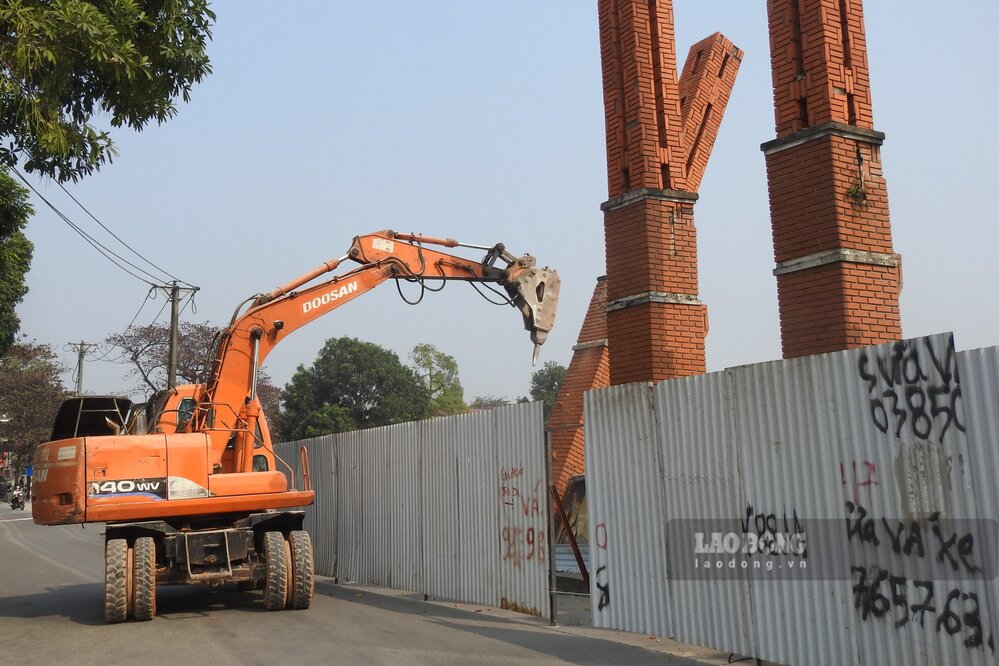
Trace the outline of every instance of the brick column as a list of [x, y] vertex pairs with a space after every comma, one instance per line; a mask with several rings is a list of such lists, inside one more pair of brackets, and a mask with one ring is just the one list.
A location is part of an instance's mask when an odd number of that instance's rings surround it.
[[609, 201], [604, 203], [607, 274], [607, 321], [611, 384], [653, 381], [705, 372], [706, 307], [698, 300], [696, 233], [693, 216], [693, 205], [743, 54], [718, 32], [691, 47], [681, 79], [677, 75], [672, 4], [669, 0], [599, 0], [599, 10], [607, 143]]
[[879, 152], [885, 135], [874, 130], [862, 6], [861, 0], [768, 0], [777, 138], [763, 145], [767, 166], [784, 358], [847, 349], [901, 338], [898, 300], [900, 288], [900, 257], [893, 252], [885, 181]]
[[552, 434], [552, 480], [561, 495], [572, 477], [583, 474], [584, 468], [583, 393], [588, 390], [605, 387], [610, 384], [606, 313], [606, 279], [600, 276], [597, 281], [567, 372], [562, 384], [548, 424]]

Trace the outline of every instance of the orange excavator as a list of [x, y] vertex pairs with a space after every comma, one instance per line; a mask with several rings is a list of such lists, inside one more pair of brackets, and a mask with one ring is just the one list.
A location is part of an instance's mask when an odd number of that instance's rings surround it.
[[[294, 331], [388, 281], [419, 283], [421, 290], [454, 280], [485, 284], [519, 310], [535, 347], [534, 360], [554, 323], [560, 282], [555, 270], [538, 267], [532, 255], [513, 256], [502, 246], [468, 245], [449, 239], [383, 231], [356, 237], [346, 255], [327, 262], [283, 286], [243, 301], [220, 338], [210, 379], [204, 384], [179, 386], [164, 392], [143, 407], [117, 397], [84, 397], [67, 400], [58, 412], [51, 441], [38, 445], [33, 456], [32, 512], [35, 523], [50, 525], [105, 522], [105, 617], [108, 622], [151, 619], [156, 613], [156, 585], [197, 583], [217, 586], [234, 582], [242, 589], [262, 589], [265, 609], [309, 608], [315, 586], [311, 537], [303, 528], [304, 508], [314, 501], [306, 451], [299, 451], [304, 488], [296, 489], [290, 467], [275, 454], [257, 391], [257, 372], [269, 352]], [[427, 246], [486, 250], [482, 260], [469, 260]], [[360, 265], [332, 277], [327, 277], [348, 260]]]

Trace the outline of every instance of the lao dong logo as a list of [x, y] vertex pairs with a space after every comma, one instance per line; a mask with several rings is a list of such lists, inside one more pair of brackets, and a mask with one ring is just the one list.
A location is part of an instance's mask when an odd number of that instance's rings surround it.
[[702, 555], [782, 555], [803, 556], [806, 552], [806, 536], [804, 532], [775, 532], [767, 531], [762, 534], [747, 532], [695, 532], [695, 554]]

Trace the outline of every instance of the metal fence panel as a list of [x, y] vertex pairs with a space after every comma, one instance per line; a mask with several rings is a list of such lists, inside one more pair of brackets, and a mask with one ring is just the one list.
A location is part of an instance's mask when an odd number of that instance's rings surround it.
[[545, 441], [538, 426], [543, 421], [543, 403], [535, 402], [527, 405], [504, 407], [493, 411], [495, 418], [496, 456], [490, 465], [491, 474], [483, 478], [483, 510], [491, 504], [491, 514], [496, 517], [483, 533], [482, 548], [495, 547], [497, 554], [495, 561], [499, 566], [499, 603], [502, 607], [545, 617], [550, 617], [550, 599], [548, 595], [549, 559]]
[[665, 548], [662, 477], [651, 387], [646, 384], [632, 384], [584, 393], [587, 497], [591, 548], [590, 592], [594, 627], [621, 628], [653, 635], [673, 636], [669, 608], [669, 593], [663, 554]]
[[361, 513], [362, 523], [360, 552], [364, 553], [360, 560], [356, 581], [390, 587], [390, 562], [395, 534], [393, 528], [394, 499], [390, 479], [390, 448], [392, 433], [398, 425], [365, 431], [361, 452]]
[[365, 553], [363, 551], [364, 518], [363, 507], [363, 470], [364, 462], [363, 453], [366, 442], [361, 432], [338, 434], [336, 446], [338, 479], [335, 523], [323, 527], [336, 531], [337, 550], [336, 554], [335, 575], [338, 579], [358, 581], [363, 579]]
[[302, 484], [298, 451], [303, 445], [309, 452], [316, 503], [306, 509], [306, 525], [314, 537], [318, 573], [345, 580], [359, 581], [421, 592], [428, 596], [506, 607], [549, 617], [546, 491], [542, 403], [514, 405], [494, 410], [280, 444], [275, 451], [292, 466], [294, 477]]
[[[751, 366], [656, 385], [652, 410], [645, 384], [615, 387], [586, 394], [587, 480], [593, 567], [593, 611], [594, 625], [669, 636], [786, 664], [993, 664], [998, 583], [975, 566], [996, 561], [995, 527], [976, 520], [997, 518], [999, 465], [994, 449], [998, 434], [999, 354], [995, 349], [955, 354], [952, 335], [940, 335], [855, 350]], [[786, 575], [736, 574], [726, 580], [703, 577], [676, 579], [680, 571], [665, 572], [666, 558], [675, 567], [682, 541], [663, 537], [663, 525], [690, 519], [718, 521], [740, 534], [762, 525], [787, 526], [823, 538], [808, 551], [807, 564], [818, 572], [793, 581]]]
[[488, 554], [497, 552], [497, 509], [498, 501], [495, 490], [494, 472], [497, 454], [496, 411], [461, 415], [445, 419], [448, 428], [452, 429], [457, 445], [453, 453], [455, 457], [456, 493], [453, 500], [458, 510], [458, 518], [455, 527], [459, 551], [455, 569], [452, 574], [460, 588], [455, 598], [485, 605], [498, 606], [500, 602], [497, 558]]
[[460, 566], [460, 508], [457, 502], [458, 488], [458, 474], [455, 451], [458, 445], [456, 432], [445, 419], [435, 419], [421, 424], [423, 432], [422, 478], [423, 534], [424, 580], [425, 584], [424, 593], [434, 598], [461, 599], [461, 587], [457, 572]]
[[[736, 516], [754, 531], [757, 524], [775, 523], [782, 532], [786, 524], [791, 532], [799, 521], [806, 532], [816, 519], [839, 520], [843, 512], [838, 497], [842, 491], [826, 478], [834, 470], [835, 447], [826, 447], [816, 440], [820, 416], [827, 407], [816, 392], [814, 381], [819, 375], [813, 358], [746, 366], [727, 372], [731, 392], [729, 398], [734, 420], [732, 430], [740, 464], [740, 502]], [[748, 617], [752, 620], [756, 655], [767, 655], [764, 659], [789, 664], [854, 663], [845, 626], [850, 625], [845, 613], [851, 599], [843, 596], [842, 590], [850, 591], [849, 571], [843, 572], [841, 581], [785, 580], [778, 570], [774, 576], [758, 575], [749, 578], [750, 602]], [[725, 616], [725, 620], [744, 624], [745, 619]], [[732, 527], [742, 532], [741, 523]]]
[[[666, 520], [721, 519], [741, 515], [741, 494], [738, 477], [740, 463], [727, 400], [728, 378], [724, 373], [660, 383], [655, 387], [655, 405], [659, 426], [659, 445], [662, 449], [664, 489], [664, 516]], [[732, 645], [731, 651], [749, 655], [753, 649], [748, 583], [744, 579], [720, 581], [668, 580], [674, 611], [672, 615], [674, 634], [679, 640], [702, 645]], [[734, 622], [717, 622], [720, 608], [730, 608]], [[655, 515], [648, 515], [645, 520], [655, 519]]]
[[311, 472], [310, 480], [316, 496], [313, 505], [303, 508], [305, 515], [303, 526], [310, 534], [313, 542], [315, 569], [320, 575], [333, 576], [335, 566], [336, 534], [334, 530], [320, 529], [321, 525], [334, 525], [336, 510], [336, 444], [331, 434], [294, 442], [287, 442], [276, 445], [275, 452], [284, 464], [279, 463], [278, 469], [287, 472], [286, 463], [291, 469], [292, 482], [296, 488], [304, 488], [304, 479], [300, 456], [300, 448], [306, 448]]
[[[969, 464], [976, 501], [981, 518], [991, 521], [999, 521], [999, 452], [996, 447], [999, 442], [999, 346], [959, 353], [957, 364], [960, 370], [961, 400], [964, 406], [963, 423], [972, 457]], [[984, 623], [986, 644], [994, 644], [999, 638], [999, 577], [991, 581], [985, 613], [990, 621]], [[983, 558], [999, 562], [999, 552], [983, 553]]]
[[420, 467], [422, 428], [409, 425], [392, 427], [389, 453], [388, 484], [391, 490], [391, 501], [389, 507], [391, 514], [391, 535], [383, 535], [391, 540], [391, 548], [389, 552], [389, 579], [385, 584], [390, 587], [419, 591], [423, 591], [423, 552], [421, 519], [422, 501]]

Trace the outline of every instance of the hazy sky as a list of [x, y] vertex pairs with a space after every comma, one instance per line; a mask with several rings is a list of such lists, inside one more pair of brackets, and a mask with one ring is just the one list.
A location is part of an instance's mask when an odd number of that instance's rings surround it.
[[[184, 319], [223, 324], [246, 296], [272, 288], [347, 250], [354, 235], [387, 228], [487, 244], [503, 241], [513, 253], [530, 252], [562, 275], [562, 295], [557, 323], [540, 357], [567, 365], [597, 276], [604, 273], [603, 218], [598, 206], [608, 198], [596, 0], [445, 0], [361, 2], [277, 2], [222, 0], [213, 4], [218, 17], [210, 50], [214, 71], [173, 121], [140, 133], [116, 132], [120, 156], [100, 173], [68, 189], [107, 226], [169, 273], [202, 288]], [[895, 248], [903, 257], [902, 323], [905, 337], [953, 330], [960, 349], [996, 344], [999, 320], [990, 289], [999, 283], [995, 188], [997, 140], [994, 36], [999, 10], [996, 0], [963, 0], [945, 9], [930, 0], [891, 2], [865, 2], [875, 126], [887, 135], [882, 154], [888, 186]], [[675, 0], [677, 46], [683, 60], [691, 43], [720, 30], [746, 53], [695, 207], [699, 239], [700, 293], [711, 317], [707, 348], [709, 370], [779, 358], [779, 328], [764, 158], [758, 146], [775, 137], [765, 0]], [[405, 360], [415, 344], [427, 341], [457, 359], [467, 400], [484, 393], [512, 398], [529, 393], [531, 345], [515, 310], [488, 305], [466, 284], [455, 283], [412, 308], [388, 284], [295, 333], [265, 364], [279, 386], [288, 381], [298, 364], [310, 365], [326, 338], [348, 335], [389, 347]], [[24, 334], [62, 350], [68, 342], [98, 342], [128, 326], [146, 297], [148, 286], [112, 266], [40, 202], [27, 231], [36, 248], [27, 297], [19, 309]], [[85, 365], [87, 392], [123, 392], [135, 384], [122, 378], [122, 366], [96, 360]], [[88, 232], [113, 243], [57, 186], [35, 180], [43, 194]], [[165, 302], [162, 295], [141, 309], [136, 324], [151, 323]]]

